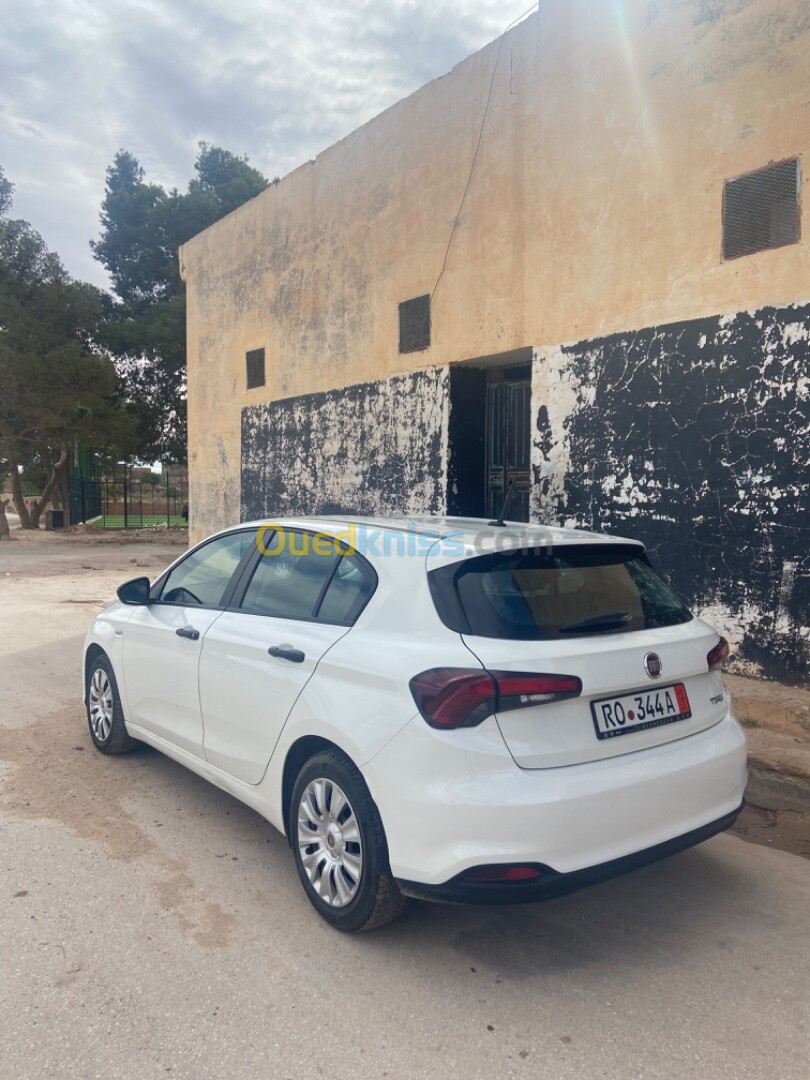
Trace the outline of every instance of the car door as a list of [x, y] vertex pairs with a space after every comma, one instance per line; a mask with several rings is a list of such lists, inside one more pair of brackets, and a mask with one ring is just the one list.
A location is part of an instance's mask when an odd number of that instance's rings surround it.
[[198, 684], [199, 659], [205, 635], [223, 611], [223, 602], [255, 545], [255, 530], [247, 530], [220, 535], [198, 546], [153, 586], [154, 599], [146, 606], [136, 608], [123, 628], [123, 666], [128, 722], [192, 754], [203, 757], [203, 737]]
[[250, 785], [260, 783], [289, 712], [327, 650], [346, 633], [376, 585], [376, 576], [366, 561], [344, 552], [331, 538], [301, 531], [283, 530], [283, 543], [278, 540], [281, 530], [254, 558], [254, 565], [245, 573], [240, 592], [204, 637], [200, 667], [200, 694], [204, 725], [204, 752], [209, 762]]

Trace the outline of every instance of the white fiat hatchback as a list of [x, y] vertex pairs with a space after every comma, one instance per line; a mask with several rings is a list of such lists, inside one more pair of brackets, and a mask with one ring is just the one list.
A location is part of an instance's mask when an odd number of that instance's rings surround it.
[[317, 911], [337, 929], [355, 931], [381, 925], [400, 913], [409, 896], [453, 902], [518, 903], [559, 895], [684, 849], [730, 826], [741, 808], [746, 780], [746, 747], [719, 670], [729, 648], [713, 629], [692, 615], [654, 571], [640, 543], [581, 531], [460, 519], [301, 519], [240, 525], [211, 537], [178, 559], [154, 584], [142, 577], [120, 587], [117, 601], [94, 620], [86, 641], [83, 676], [90, 735], [100, 752], [121, 753], [143, 740], [256, 809], [288, 837], [303, 888]]

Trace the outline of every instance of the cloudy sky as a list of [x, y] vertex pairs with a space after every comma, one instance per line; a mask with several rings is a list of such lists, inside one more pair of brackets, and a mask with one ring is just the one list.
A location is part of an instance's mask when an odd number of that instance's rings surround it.
[[497, 36], [509, 22], [529, 7], [529, 0], [169, 0], [0, 0], [0, 163], [16, 187], [13, 215], [30, 220], [75, 276], [105, 285], [104, 272], [93, 260], [87, 242], [97, 235], [105, 169], [120, 146], [138, 156], [150, 180], [183, 188], [192, 173], [197, 143], [202, 139], [245, 154], [268, 176], [283, 175]]

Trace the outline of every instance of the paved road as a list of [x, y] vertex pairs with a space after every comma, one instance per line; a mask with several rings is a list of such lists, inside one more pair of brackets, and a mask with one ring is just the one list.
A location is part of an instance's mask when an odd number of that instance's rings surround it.
[[810, 1072], [810, 862], [726, 836], [633, 875], [544, 905], [498, 910], [415, 905], [401, 922], [375, 935], [341, 937], [320, 922], [302, 896], [285, 842], [258, 816], [150, 749], [110, 761], [93, 752], [85, 727], [75, 675], [86, 620], [135, 558], [155, 568], [177, 552], [139, 548], [50, 561], [43, 567], [14, 555], [14, 571], [0, 548], [0, 690], [4, 704], [0, 732], [0, 1078], [54, 1077], [215, 1080], [480, 1078], [805, 1080]]

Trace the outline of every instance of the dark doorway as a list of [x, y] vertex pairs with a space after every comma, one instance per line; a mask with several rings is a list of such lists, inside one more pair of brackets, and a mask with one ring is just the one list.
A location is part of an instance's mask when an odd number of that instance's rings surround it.
[[510, 481], [513, 485], [507, 516], [510, 520], [529, 521], [531, 365], [520, 365], [515, 367], [494, 369], [487, 372], [486, 496], [487, 500], [487, 514], [496, 517], [500, 513]]
[[531, 350], [521, 351], [450, 366], [450, 404], [447, 508], [450, 515], [494, 518], [500, 513], [509, 479], [515, 480], [507, 516], [511, 519], [529, 521], [529, 509], [531, 424], [530, 419], [531, 393]]

